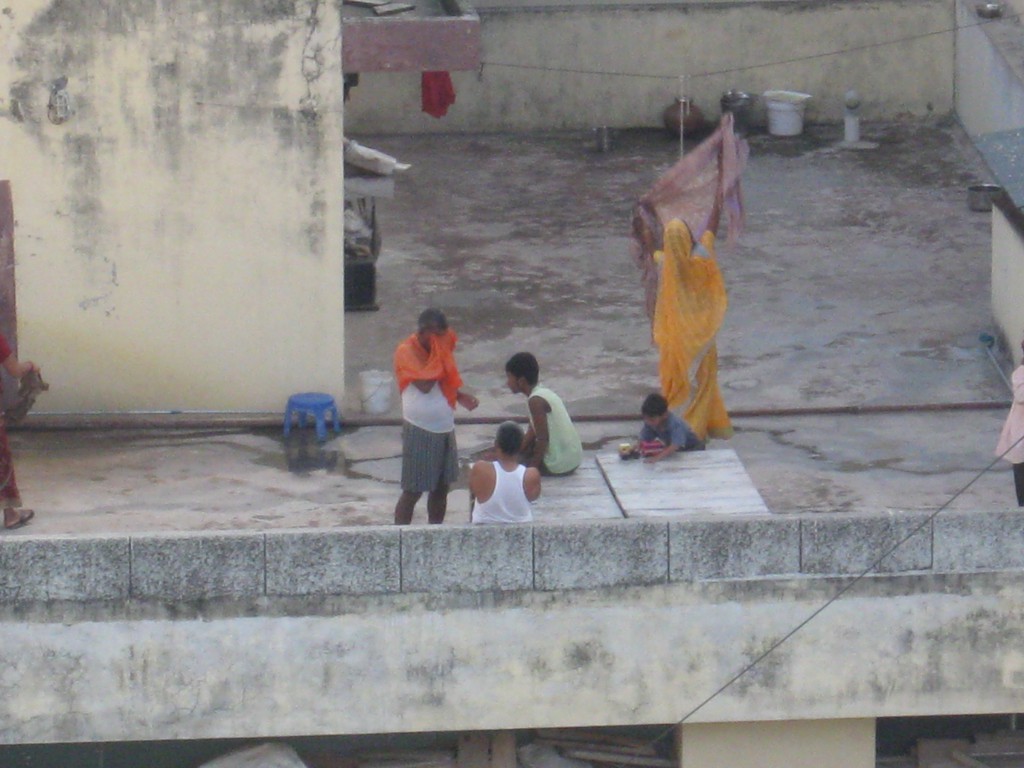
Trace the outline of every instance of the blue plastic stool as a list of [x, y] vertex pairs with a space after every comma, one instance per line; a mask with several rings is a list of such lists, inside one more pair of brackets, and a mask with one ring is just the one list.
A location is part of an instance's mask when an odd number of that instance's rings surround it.
[[340, 432], [340, 428], [338, 411], [333, 397], [324, 393], [309, 392], [291, 395], [288, 399], [284, 418], [284, 434], [286, 438], [290, 433], [292, 415], [296, 414], [298, 418], [298, 424], [300, 428], [304, 427], [307, 415], [313, 416], [315, 420], [317, 438], [321, 441], [326, 440], [326, 414], [330, 413], [333, 420], [333, 428], [335, 432]]

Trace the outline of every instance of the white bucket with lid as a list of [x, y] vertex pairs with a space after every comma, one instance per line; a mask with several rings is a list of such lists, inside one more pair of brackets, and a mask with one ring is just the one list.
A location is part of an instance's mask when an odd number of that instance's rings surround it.
[[368, 414], [377, 415], [387, 414], [390, 410], [393, 381], [392, 375], [389, 371], [373, 370], [359, 372], [360, 392], [360, 401], [364, 412]]
[[769, 134], [777, 136], [792, 136], [801, 135], [803, 128], [803, 120], [806, 101], [811, 98], [811, 94], [780, 90], [772, 90], [764, 92], [763, 96], [767, 109]]

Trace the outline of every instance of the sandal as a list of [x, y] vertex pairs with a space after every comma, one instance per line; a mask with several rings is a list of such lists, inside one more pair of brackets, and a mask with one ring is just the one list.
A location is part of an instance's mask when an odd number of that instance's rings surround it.
[[7, 530], [13, 530], [21, 527], [27, 524], [34, 516], [34, 511], [30, 509], [23, 509], [18, 512], [17, 518], [12, 521], [8, 521], [5, 509], [4, 528]]

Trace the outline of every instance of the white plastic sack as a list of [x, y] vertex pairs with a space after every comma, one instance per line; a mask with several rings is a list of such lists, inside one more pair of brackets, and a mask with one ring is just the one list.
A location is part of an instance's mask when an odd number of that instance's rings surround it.
[[344, 161], [355, 167], [381, 175], [391, 175], [396, 171], [404, 171], [411, 167], [408, 163], [401, 163], [395, 158], [382, 152], [364, 146], [353, 140], [345, 140], [343, 152]]
[[285, 744], [278, 744], [268, 743], [230, 753], [203, 764], [200, 768], [308, 768], [292, 747]]

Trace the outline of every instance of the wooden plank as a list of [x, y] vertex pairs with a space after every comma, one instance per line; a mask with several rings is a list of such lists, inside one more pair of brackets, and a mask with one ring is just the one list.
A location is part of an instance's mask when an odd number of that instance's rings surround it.
[[603, 744], [579, 740], [552, 738], [538, 738], [533, 743], [546, 745], [562, 749], [571, 749], [592, 748], [613, 754], [622, 755], [658, 757], [651, 744], [638, 744], [634, 746], [625, 746], [614, 744]]
[[569, 501], [561, 505], [551, 505], [539, 507], [535, 504], [533, 509], [534, 521], [539, 524], [548, 523], [554, 523], [571, 520], [605, 520], [620, 519], [624, 518], [618, 507], [611, 499], [581, 504], [575, 501]]
[[554, 728], [546, 729], [542, 728], [535, 731], [538, 737], [544, 739], [560, 740], [593, 745], [597, 744], [620, 747], [626, 749], [648, 749], [652, 755], [656, 754], [650, 741], [637, 737], [584, 728]]
[[[658, 509], [667, 510], [678, 509], [684, 511], [694, 508], [719, 506], [728, 508], [733, 505], [751, 503], [762, 506], [764, 505], [758, 493], [746, 490], [731, 493], [705, 494], [694, 494], [675, 496], [653, 493], [646, 496], [636, 493], [641, 500], [635, 508]], [[620, 491], [620, 500], [625, 495]]]
[[563, 756], [573, 758], [599, 763], [635, 766], [643, 768], [675, 768], [676, 764], [674, 760], [666, 758], [627, 755], [619, 753], [614, 753], [592, 748], [576, 748], [572, 749], [563, 749]]
[[731, 515], [747, 515], [768, 514], [768, 509], [735, 452], [730, 449], [715, 449], [701, 452], [688, 452], [680, 455], [679, 460], [672, 459], [650, 464], [635, 460], [624, 461], [615, 453], [599, 453], [596, 458], [615, 497], [629, 517], [667, 517], [700, 514]]
[[715, 486], [710, 484], [706, 485], [702, 483], [688, 483], [681, 487], [669, 486], [655, 482], [647, 483], [613, 483], [614, 492], [622, 499], [626, 495], [638, 495], [648, 498], [656, 498], [677, 503], [692, 499], [696, 500], [707, 499], [760, 496], [752, 486], [744, 486], [731, 483], [727, 486], [723, 485]]
[[649, 474], [676, 474], [689, 471], [704, 471], [714, 468], [737, 468], [742, 470], [743, 465], [733, 449], [711, 449], [704, 451], [681, 452], [667, 459], [657, 462], [647, 462], [641, 459], [623, 460], [614, 451], [597, 454], [596, 458], [606, 473], [616, 472], [626, 474], [644, 473]]
[[540, 496], [535, 503], [537, 505], [546, 505], [557, 502], [558, 504], [573, 503], [579, 503], [579, 501], [584, 499], [597, 502], [604, 500], [613, 501], [610, 491], [606, 488], [581, 489], [573, 493], [557, 493], [559, 494], [546, 493], [542, 485], [542, 491]]
[[419, 757], [411, 755], [403, 759], [398, 758], [377, 760], [360, 757], [357, 768], [455, 768], [456, 764], [454, 757], [436, 757], [432, 758], [428, 756]]
[[386, 750], [361, 753], [358, 757], [358, 765], [362, 768], [455, 768], [455, 756], [451, 751], [423, 749], [424, 750], [411, 749], [413, 750]]
[[581, 493], [585, 493], [589, 495], [611, 495], [609, 490], [600, 476], [593, 476], [571, 483], [562, 483], [557, 480], [542, 478], [542, 494], [552, 498], [570, 498]]
[[730, 449], [716, 449], [702, 452], [688, 452], [678, 461], [667, 461], [654, 464], [621, 460], [617, 453], [603, 453], [587, 458], [578, 470], [570, 476], [543, 479], [541, 496], [533, 507], [535, 520], [540, 523], [570, 520], [621, 519], [623, 515], [620, 503], [630, 517], [662, 518], [698, 515], [759, 515], [770, 513], [734, 451]]
[[667, 518], [678, 519], [689, 517], [700, 516], [747, 517], [769, 514], [763, 505], [755, 504], [748, 505], [693, 507], [682, 509], [639, 509], [629, 510], [629, 519]]
[[561, 492], [568, 492], [574, 489], [589, 488], [594, 488], [603, 486], [603, 476], [597, 471], [596, 466], [594, 471], [571, 476], [564, 478], [542, 477], [542, 487], [547, 490], [554, 493]]
[[535, 522], [555, 522], [565, 520], [622, 519], [621, 511], [605, 481], [594, 457], [587, 457], [576, 471], [569, 476], [543, 478], [541, 497], [532, 505]]
[[[645, 496], [638, 493], [633, 495], [636, 500], [630, 499], [632, 506], [626, 506], [627, 513], [640, 509], [651, 509], [688, 511], [697, 508], [712, 508], [721, 507], [726, 510], [735, 505], [753, 504], [759, 507], [765, 507], [758, 493], [745, 492], [730, 494], [694, 494], [678, 497], [668, 497], [652, 494]], [[620, 494], [620, 499], [624, 499], [624, 495]]]
[[396, 14], [410, 11], [414, 9], [415, 5], [410, 3], [394, 2], [389, 2], [382, 5], [374, 6], [373, 11], [377, 16], [383, 16]]

